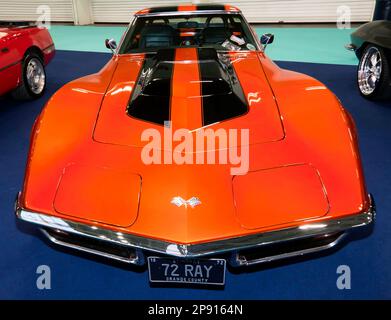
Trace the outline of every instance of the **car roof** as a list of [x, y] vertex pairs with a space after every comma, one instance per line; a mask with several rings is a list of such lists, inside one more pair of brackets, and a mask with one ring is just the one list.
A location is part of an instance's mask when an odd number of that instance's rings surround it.
[[166, 15], [186, 13], [190, 12], [195, 13], [211, 13], [216, 12], [237, 13], [241, 11], [238, 8], [230, 5], [218, 4], [195, 4], [189, 3], [191, 4], [183, 4], [176, 6], [163, 6], [147, 8], [139, 11], [134, 15], [139, 16]]

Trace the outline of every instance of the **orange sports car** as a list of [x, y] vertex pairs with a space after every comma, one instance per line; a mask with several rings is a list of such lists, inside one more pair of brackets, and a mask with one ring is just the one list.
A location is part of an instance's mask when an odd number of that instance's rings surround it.
[[226, 265], [246, 266], [323, 250], [337, 245], [351, 230], [372, 225], [375, 213], [374, 203], [366, 190], [353, 120], [335, 95], [320, 82], [306, 75], [278, 68], [264, 53], [264, 48], [274, 40], [270, 33], [259, 39], [236, 7], [222, 5], [188, 5], [147, 9], [138, 12], [117, 47], [115, 40], [106, 40], [106, 44], [115, 54], [101, 71], [68, 83], [53, 95], [35, 122], [23, 188], [16, 200], [16, 214], [19, 219], [37, 225], [53, 243], [136, 265], [147, 265], [151, 282], [184, 282], [208, 284], [224, 284]]

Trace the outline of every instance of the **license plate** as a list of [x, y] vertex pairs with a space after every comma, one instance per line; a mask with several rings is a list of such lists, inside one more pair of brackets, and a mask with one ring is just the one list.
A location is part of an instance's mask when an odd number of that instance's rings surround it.
[[224, 285], [225, 281], [226, 261], [223, 259], [193, 259], [189, 260], [172, 258], [152, 257], [148, 257], [148, 265], [150, 282], [161, 282], [203, 284], [218, 285]]

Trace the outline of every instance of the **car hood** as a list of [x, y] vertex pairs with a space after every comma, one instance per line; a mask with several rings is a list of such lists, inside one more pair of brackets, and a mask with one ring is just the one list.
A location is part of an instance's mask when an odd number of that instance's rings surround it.
[[109, 144], [141, 147], [146, 144], [140, 139], [146, 129], [153, 129], [163, 135], [168, 130], [185, 129], [195, 136], [199, 130], [207, 128], [215, 130], [222, 129], [249, 129], [249, 139], [245, 142], [237, 142], [237, 146], [242, 143], [253, 144], [281, 140], [284, 136], [280, 113], [256, 52], [234, 53], [219, 53], [210, 48], [182, 48], [170, 50], [161, 50], [155, 53], [126, 55], [119, 58], [116, 69], [102, 103], [97, 120], [93, 136], [95, 141]]

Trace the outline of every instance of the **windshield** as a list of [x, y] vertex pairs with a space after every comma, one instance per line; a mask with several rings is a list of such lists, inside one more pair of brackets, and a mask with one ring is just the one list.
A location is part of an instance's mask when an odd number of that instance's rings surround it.
[[211, 47], [217, 50], [222, 51], [256, 50], [257, 45], [247, 24], [241, 15], [237, 14], [188, 14], [190, 15], [170, 16], [138, 17], [126, 35], [119, 51], [120, 54], [154, 51], [162, 49], [184, 47]]

